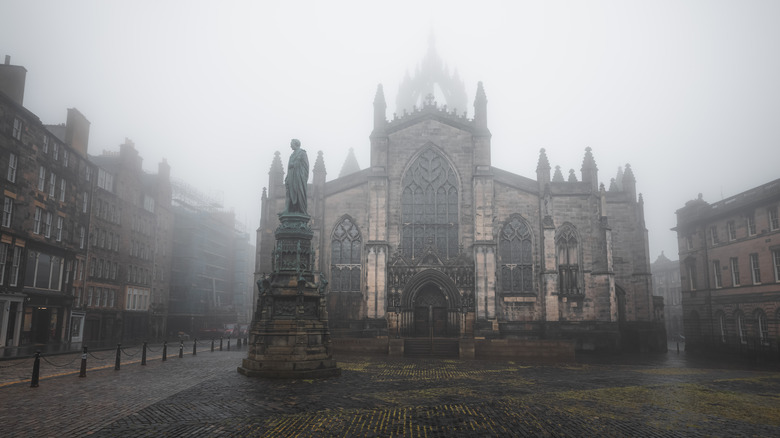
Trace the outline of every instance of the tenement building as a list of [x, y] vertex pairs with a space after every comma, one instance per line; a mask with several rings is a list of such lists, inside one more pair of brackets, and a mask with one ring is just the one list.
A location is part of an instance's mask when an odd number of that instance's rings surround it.
[[[573, 169], [566, 181], [558, 168], [553, 175], [544, 148], [539, 152], [536, 174], [532, 179], [492, 165], [487, 95], [481, 82], [477, 85], [473, 118], [453, 108], [465, 93], [458, 78], [446, 74], [432, 49], [417, 74], [428, 78], [410, 78], [399, 91], [397, 113], [388, 121], [383, 87], [379, 85], [373, 103], [373, 129], [370, 135], [370, 167], [327, 181], [324, 157], [320, 152], [314, 163], [308, 193], [317, 269], [329, 279], [328, 310], [333, 337], [412, 338], [416, 337], [490, 339], [563, 339], [573, 341], [579, 349], [610, 349], [624, 346], [666, 349], [660, 301], [653, 298], [642, 197], [637, 195], [635, 178], [630, 165], [608, 190], [600, 182], [593, 150], [585, 148], [579, 180]], [[273, 269], [274, 230], [280, 224], [277, 215], [285, 209], [284, 169], [278, 151], [270, 168], [268, 190], [263, 192], [257, 250], [257, 278]], [[434, 91], [441, 90], [448, 104], [438, 104]]]
[[776, 180], [712, 204], [700, 198], [688, 202], [677, 213], [677, 232], [679, 249], [686, 348], [721, 348], [731, 350], [763, 350], [776, 349], [780, 331], [780, 231], [780, 180]]

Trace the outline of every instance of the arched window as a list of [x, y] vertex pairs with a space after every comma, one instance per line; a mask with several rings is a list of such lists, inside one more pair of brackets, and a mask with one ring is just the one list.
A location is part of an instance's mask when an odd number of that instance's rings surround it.
[[330, 290], [333, 292], [360, 292], [361, 268], [361, 255], [362, 243], [360, 231], [350, 218], [343, 218], [335, 228], [332, 235], [331, 246], [331, 277]]
[[501, 261], [501, 292], [506, 293], [524, 293], [534, 292], [533, 285], [532, 242], [530, 229], [525, 221], [519, 217], [513, 217], [505, 224], [500, 233], [499, 246]]
[[720, 337], [720, 339], [722, 343], [726, 343], [727, 338], [726, 319], [725, 314], [722, 312], [718, 312], [718, 317], [717, 315], [718, 322], [718, 326]]
[[556, 238], [557, 257], [559, 278], [559, 292], [562, 294], [581, 294], [581, 289], [579, 286], [579, 250], [577, 236], [574, 228], [566, 224]]
[[458, 253], [458, 182], [454, 169], [439, 153], [432, 149], [428, 149], [420, 154], [403, 176], [401, 201], [402, 207], [402, 251], [405, 256], [415, 258], [420, 257], [425, 247], [431, 242], [442, 259], [455, 257]]
[[745, 317], [741, 311], [737, 311], [735, 314], [735, 321], [738, 338], [740, 343], [747, 344], [747, 335], [745, 323]]
[[755, 317], [756, 331], [760, 341], [763, 344], [767, 344], [769, 340], [768, 339], [768, 325], [766, 316], [763, 310], [757, 309], [754, 315]]

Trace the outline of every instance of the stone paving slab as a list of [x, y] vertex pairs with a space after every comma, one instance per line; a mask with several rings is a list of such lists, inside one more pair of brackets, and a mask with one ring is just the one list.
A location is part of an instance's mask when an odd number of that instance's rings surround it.
[[0, 424], [4, 424], [3, 436], [237, 436], [362, 436], [371, 437], [404, 436], [450, 437], [455, 436], [648, 436], [671, 437], [694, 436], [780, 436], [780, 372], [775, 370], [725, 369], [691, 366], [684, 361], [664, 360], [622, 365], [586, 364], [534, 366], [513, 362], [338, 357], [343, 376], [324, 380], [265, 380], [248, 378], [235, 372], [246, 352], [235, 350], [169, 357], [169, 361], [149, 360], [145, 367], [127, 361], [118, 372], [112, 366], [89, 370], [85, 379], [72, 374], [42, 379], [38, 388], [29, 388], [29, 382], [11, 383], [9, 378], [0, 389]]

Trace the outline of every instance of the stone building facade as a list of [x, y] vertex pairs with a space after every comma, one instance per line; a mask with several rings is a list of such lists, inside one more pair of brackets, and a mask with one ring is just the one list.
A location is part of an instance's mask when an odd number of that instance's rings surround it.
[[688, 202], [677, 213], [677, 232], [679, 249], [686, 349], [719, 349], [737, 351], [775, 351], [780, 334], [780, 215], [780, 180], [776, 180], [711, 204], [700, 198]]
[[[613, 349], [625, 346], [666, 349], [660, 300], [653, 298], [643, 203], [630, 165], [609, 190], [599, 183], [597, 166], [591, 148], [585, 149], [580, 181], [573, 172], [565, 182], [559, 170], [553, 175], [544, 149], [540, 151], [534, 179], [493, 167], [485, 90], [478, 84], [472, 119], [438, 104], [430, 91], [411, 94], [426, 96], [419, 104], [388, 120], [383, 89], [379, 85], [374, 100], [374, 121], [370, 139], [370, 167], [327, 181], [323, 154], [317, 155], [308, 192], [317, 268], [329, 279], [329, 316], [333, 337], [399, 337], [543, 339], [569, 339], [580, 349]], [[257, 276], [272, 270], [273, 231], [278, 225], [277, 213], [284, 211], [284, 171], [278, 151], [270, 169], [268, 190], [263, 192], [257, 243]]]
[[684, 333], [683, 328], [683, 317], [680, 272], [680, 265], [678, 260], [671, 261], [662, 253], [651, 265], [651, 269], [653, 281], [654, 296], [662, 297], [664, 306], [664, 318], [667, 335], [669, 340], [675, 340], [679, 341]]

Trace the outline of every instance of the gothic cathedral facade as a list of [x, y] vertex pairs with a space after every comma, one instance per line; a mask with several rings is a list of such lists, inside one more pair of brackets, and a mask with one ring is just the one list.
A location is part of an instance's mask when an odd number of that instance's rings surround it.
[[[379, 85], [374, 102], [374, 124], [370, 139], [370, 167], [327, 180], [322, 152], [316, 158], [308, 191], [311, 226], [314, 231], [315, 266], [329, 280], [328, 301], [330, 330], [333, 337], [449, 337], [527, 339], [571, 339], [580, 350], [641, 346], [665, 349], [662, 302], [653, 298], [643, 203], [629, 165], [607, 189], [598, 180], [598, 170], [590, 147], [585, 150], [580, 181], [573, 173], [566, 181], [557, 169], [553, 175], [544, 148], [540, 151], [535, 180], [493, 167], [491, 160], [491, 135], [488, 127], [486, 94], [480, 82], [476, 94], [473, 119], [449, 110], [428, 94], [411, 111], [387, 121], [383, 88]], [[256, 277], [271, 271], [277, 214], [284, 209], [285, 189], [281, 155], [277, 152], [270, 169], [268, 190], [263, 192], [257, 243]]]

